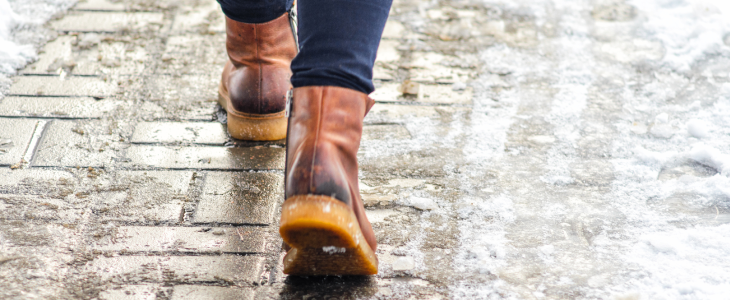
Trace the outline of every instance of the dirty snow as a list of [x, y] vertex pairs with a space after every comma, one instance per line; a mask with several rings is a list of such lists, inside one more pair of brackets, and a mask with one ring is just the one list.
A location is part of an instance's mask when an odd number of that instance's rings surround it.
[[37, 58], [38, 46], [43, 44], [50, 36], [42, 27], [51, 17], [70, 8], [77, 0], [0, 0], [0, 98], [10, 85], [9, 76], [13, 75], [20, 69]]

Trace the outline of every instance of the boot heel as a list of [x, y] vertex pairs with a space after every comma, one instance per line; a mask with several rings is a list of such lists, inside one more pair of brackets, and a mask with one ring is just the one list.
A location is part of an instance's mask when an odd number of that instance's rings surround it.
[[280, 226], [280, 233], [285, 242], [293, 248], [284, 259], [284, 273], [292, 275], [370, 275], [377, 274], [378, 260], [362, 234], [356, 217], [350, 208], [340, 201], [330, 197], [315, 195], [290, 196], [283, 205]]
[[286, 138], [288, 120], [287, 119], [284, 111], [276, 113], [260, 115], [258, 114], [252, 114], [238, 113], [227, 107], [227, 96], [228, 92], [221, 83], [219, 90], [218, 103], [227, 111], [227, 128], [229, 133], [234, 139], [252, 141], [271, 141], [280, 140]]
[[287, 120], [284, 112], [277, 113], [273, 114], [249, 116], [235, 113], [229, 111], [227, 114], [227, 126], [229, 134], [235, 139], [251, 141], [271, 141], [285, 139], [287, 130]]

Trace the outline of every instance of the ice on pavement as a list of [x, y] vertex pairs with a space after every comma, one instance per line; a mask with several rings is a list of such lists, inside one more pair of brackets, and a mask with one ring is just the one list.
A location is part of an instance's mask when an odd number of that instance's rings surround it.
[[[413, 138], [407, 141], [365, 141], [362, 156], [367, 159], [433, 151], [451, 151], [440, 175], [459, 187], [439, 198], [416, 193], [396, 203], [408, 207], [415, 196], [433, 199], [439, 209], [420, 211], [419, 230], [413, 239], [396, 249], [417, 259], [412, 276], [429, 279], [429, 265], [419, 265], [433, 250], [423, 238], [441, 224], [433, 222], [437, 215], [453, 218], [458, 238], [450, 266], [454, 273], [448, 284], [450, 297], [462, 299], [595, 299], [723, 299], [730, 290], [730, 158], [730, 46], [724, 41], [730, 32], [730, 2], [702, 0], [565, 1], [531, 0], [515, 1], [479, 0], [492, 12], [521, 20], [514, 35], [537, 36], [535, 43], [514, 41], [495, 33], [495, 43], [479, 51], [480, 74], [469, 83], [475, 94], [470, 112], [436, 121], [415, 115], [402, 120]], [[416, 27], [428, 24], [427, 13], [407, 19]], [[423, 3], [424, 12], [438, 5]]]
[[9, 76], [15, 74], [17, 70], [23, 67], [37, 58], [38, 46], [44, 44], [48, 38], [47, 33], [43, 30], [42, 25], [58, 12], [65, 11], [74, 4], [77, 0], [0, 0], [0, 99], [10, 84]]

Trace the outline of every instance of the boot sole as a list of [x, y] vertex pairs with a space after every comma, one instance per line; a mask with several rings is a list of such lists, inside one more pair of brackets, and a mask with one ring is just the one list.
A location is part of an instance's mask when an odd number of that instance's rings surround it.
[[230, 98], [228, 92], [221, 82], [219, 86], [219, 92], [218, 103], [227, 111], [227, 126], [229, 134], [235, 139], [251, 141], [269, 141], [280, 140], [286, 138], [287, 128], [287, 119], [284, 111], [270, 114], [249, 114], [235, 111], [227, 106], [230, 102]]
[[286, 244], [292, 247], [284, 259], [284, 273], [291, 275], [373, 275], [378, 273], [378, 261], [376, 256], [362, 234], [357, 218], [349, 207], [342, 202], [331, 197], [315, 195], [292, 196], [287, 199], [283, 205], [279, 232]]

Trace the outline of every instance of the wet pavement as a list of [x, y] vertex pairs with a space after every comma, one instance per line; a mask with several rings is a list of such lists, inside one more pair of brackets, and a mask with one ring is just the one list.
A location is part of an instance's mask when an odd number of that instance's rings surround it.
[[[589, 299], [720, 298], [729, 290], [730, 204], [730, 25], [709, 48], [711, 53], [678, 50], [644, 6], [626, 1], [437, 1], [395, 0], [374, 69], [376, 91], [371, 95], [377, 103], [366, 118], [360, 154], [361, 193], [379, 241], [380, 274], [370, 277], [288, 277], [281, 273], [283, 253], [277, 223], [283, 196], [284, 142], [248, 142], [232, 140], [225, 131], [225, 115], [216, 103], [218, 80], [226, 57], [224, 20], [214, 0], [152, 1], [81, 0], [71, 11], [46, 25], [59, 35], [44, 47], [37, 61], [15, 75], [8, 95], [0, 101], [0, 298], [7, 299], [540, 299]], [[713, 20], [713, 9], [697, 5], [699, 20]], [[678, 21], [697, 17], [680, 15]]]

